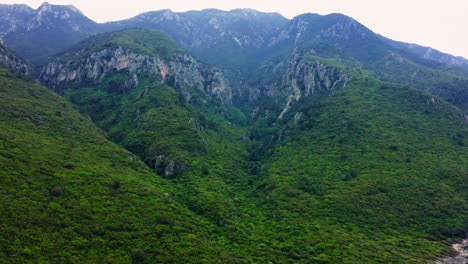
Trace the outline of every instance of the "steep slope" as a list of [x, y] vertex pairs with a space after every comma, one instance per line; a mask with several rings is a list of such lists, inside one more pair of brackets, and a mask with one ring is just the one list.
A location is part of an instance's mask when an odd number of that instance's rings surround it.
[[138, 74], [150, 74], [163, 83], [172, 85], [180, 90], [188, 102], [191, 98], [190, 89], [194, 89], [198, 92], [218, 99], [223, 102], [230, 102], [232, 98], [232, 91], [228, 83], [220, 72], [199, 62], [189, 55], [175, 43], [164, 35], [158, 32], [139, 29], [128, 30], [102, 34], [82, 42], [77, 46], [56, 59], [49, 61], [38, 79], [58, 91], [62, 83], [72, 83], [79, 85], [88, 82], [99, 82], [115, 72], [119, 71], [130, 75], [128, 80], [113, 89], [128, 90], [138, 86]]
[[[463, 235], [467, 228], [466, 125], [462, 111], [439, 99], [410, 88], [374, 80], [369, 72], [354, 69], [339, 61], [310, 55], [293, 57], [286, 65], [272, 68], [286, 74], [266, 79], [281, 87], [259, 98], [260, 103], [249, 131], [243, 126], [245, 119], [237, 110], [211, 93], [212, 89], [197, 88], [184, 81], [190, 69], [201, 69], [189, 63], [182, 66], [175, 58], [187, 53], [159, 33], [143, 30], [127, 30], [98, 36], [84, 42], [70, 52], [52, 60], [43, 72], [42, 79], [68, 98], [86, 115], [107, 132], [111, 139], [139, 156], [162, 177], [171, 179], [181, 200], [194, 212], [219, 226], [216, 233], [233, 254], [224, 255], [226, 262], [236, 259], [263, 262], [275, 259], [306, 263], [312, 261], [329, 263], [344, 262], [411, 262], [422, 263], [448, 253], [447, 239]], [[172, 65], [167, 72], [147, 61], [159, 61], [158, 65]], [[175, 82], [169, 82], [163, 77], [174, 74]], [[212, 78], [201, 82], [209, 86]], [[145, 55], [153, 58], [134, 59]], [[265, 68], [266, 76], [271, 68]]]
[[[202, 156], [206, 153], [208, 145], [205, 116], [215, 112], [216, 108], [223, 109], [222, 103], [229, 103], [231, 99], [231, 88], [219, 71], [202, 64], [189, 55], [176, 44], [160, 33], [141, 29], [136, 29], [103, 34], [86, 41], [62, 56], [51, 60], [40, 75], [40, 80], [69, 98], [85, 115], [89, 115], [94, 122], [109, 133], [111, 139], [137, 154], [150, 166], [166, 177], [174, 177], [190, 165], [192, 156], [198, 154]], [[205, 108], [208, 112], [200, 113], [196, 108]]]
[[[336, 14], [325, 16], [305, 14], [287, 23], [280, 17], [247, 10], [224, 11], [206, 10], [183, 13], [164, 11], [150, 13], [122, 22], [107, 24], [105, 30], [137, 26], [165, 29], [181, 46], [162, 33], [143, 29], [122, 30], [91, 37], [50, 60], [41, 72], [40, 80], [66, 99], [61, 98], [40, 86], [22, 81], [5, 72], [0, 81], [5, 86], [1, 96], [0, 162], [5, 183], [0, 184], [2, 201], [2, 230], [8, 230], [0, 241], [4, 250], [0, 260], [31, 261], [145, 262], [176, 262], [269, 263], [424, 263], [450, 253], [449, 243], [466, 235], [468, 227], [467, 118], [461, 110], [439, 97], [464, 109], [466, 102], [466, 74], [462, 59], [439, 54], [424, 56], [420, 51], [378, 36], [351, 18]], [[210, 59], [209, 47], [216, 55], [211, 59], [229, 73], [230, 83], [222, 71], [198, 61], [181, 47], [200, 51], [199, 57]], [[261, 28], [263, 19], [270, 20], [271, 27]], [[83, 116], [72, 110], [66, 98]], [[400, 84], [414, 84], [418, 90]], [[387, 84], [377, 78], [397, 82]], [[220, 53], [222, 47], [228, 47], [228, 52]], [[97, 130], [89, 120], [104, 131]], [[242, 111], [252, 115], [252, 121]]]
[[[106, 132], [110, 139], [136, 154], [161, 177], [168, 179], [173, 183], [179, 198], [192, 211], [217, 226], [212, 231], [227, 251], [211, 257], [224, 262], [237, 262], [240, 258], [249, 261], [265, 261], [269, 255], [255, 253], [259, 250], [258, 244], [267, 242], [270, 236], [262, 236], [266, 232], [273, 232], [264, 227], [267, 217], [257, 205], [257, 201], [248, 198], [253, 191], [252, 179], [249, 175], [248, 146], [245, 124], [247, 119], [242, 113], [220, 97], [220, 91], [230, 91], [227, 83], [220, 88], [223, 78], [217, 70], [199, 63], [178, 46], [158, 32], [136, 29], [100, 35], [81, 43], [77, 47], [57, 58], [53, 58], [42, 72], [41, 79], [67, 98], [85, 115], [89, 117]], [[201, 74], [208, 71], [209, 75]]]
[[405, 49], [416, 55], [420, 58], [437, 62], [445, 64], [452, 65], [468, 67], [468, 60], [462, 57], [458, 57], [438, 51], [430, 47], [426, 47], [415, 44], [411, 44], [402, 42], [393, 42], [395, 46], [399, 46], [400, 48]]
[[79, 41], [94, 34], [98, 33], [98, 24], [84, 16], [79, 10], [72, 6], [68, 6], [52, 5], [46, 2], [35, 10], [25, 5], [0, 5], [0, 37], [4, 39], [8, 46], [14, 50], [21, 56], [34, 63], [38, 63], [46, 61], [48, 56], [59, 52], [75, 44]]
[[162, 177], [173, 179], [180, 184], [181, 192], [192, 210], [204, 215], [221, 225], [225, 225], [237, 210], [234, 204], [228, 181], [246, 181], [246, 143], [242, 139], [246, 132], [242, 125], [246, 118], [240, 111], [229, 105], [231, 89], [220, 72], [195, 60], [176, 44], [160, 33], [141, 29], [102, 34], [82, 43], [78, 47], [60, 57], [52, 59], [42, 72], [41, 79], [67, 98], [85, 115], [89, 116], [97, 125], [107, 132], [110, 139], [136, 154]]
[[7, 44], [21, 56], [37, 64], [41, 64], [49, 56], [69, 48], [81, 40], [97, 33], [138, 27], [162, 31], [200, 59], [221, 68], [236, 88], [233, 96], [235, 104], [244, 105], [246, 98], [255, 98], [259, 94], [256, 68], [264, 69], [266, 64], [271, 64], [271, 59], [280, 56], [286, 61], [293, 55], [303, 55], [311, 52], [320, 57], [339, 58], [341, 62], [373, 72], [375, 78], [415, 87], [439, 97], [463, 109], [468, 109], [468, 63], [466, 59], [445, 54], [433, 49], [391, 40], [376, 34], [351, 18], [340, 14], [332, 14], [323, 16], [315, 14], [304, 14], [289, 20], [276, 13], [264, 13], [248, 9], [237, 9], [229, 11], [210, 9], [200, 11], [176, 12], [165, 10], [144, 13], [133, 18], [116, 22], [97, 24], [87, 18], [72, 6], [56, 6], [45, 3], [36, 10], [23, 5], [0, 5], [1, 18], [0, 37], [4, 38]]
[[[236, 209], [237, 204], [245, 203], [238, 192], [224, 182], [221, 177], [230, 178], [245, 176], [222, 163], [232, 158], [238, 168], [244, 165], [235, 158], [240, 154], [209, 148], [215, 158], [197, 165], [198, 159], [193, 160], [192, 167], [199, 167], [203, 174], [199, 175], [197, 171], [186, 172], [186, 178], [180, 178], [177, 186], [158, 176], [132, 154], [107, 140], [103, 132], [99, 130], [86, 118], [77, 113], [67, 101], [42, 86], [21, 80], [1, 68], [0, 73], [0, 212], [0, 262], [15, 263], [35, 262], [144, 263], [162, 263], [237, 262], [241, 259], [253, 261], [260, 258], [256, 255], [258, 239], [250, 241], [249, 236], [261, 237], [262, 229], [250, 230], [253, 222], [246, 220], [245, 210]], [[211, 147], [224, 139], [212, 136], [206, 138]], [[189, 206], [189, 211], [180, 201]], [[257, 214], [255, 209], [250, 214]], [[247, 231], [238, 232], [242, 228]]]
[[44, 87], [34, 83], [21, 80], [4, 69], [0, 69], [0, 212], [0, 249], [0, 261], [11, 263], [40, 262], [65, 262], [69, 263], [86, 262], [98, 263], [109, 262], [123, 263], [153, 261], [168, 263], [175, 261], [194, 262], [220, 254], [224, 249], [217, 246], [217, 238], [210, 236], [215, 225], [194, 214], [177, 200], [178, 193], [171, 184], [158, 177], [132, 154], [107, 140], [102, 131], [98, 130], [88, 119], [82, 116], [65, 100]]
[[26, 22], [27, 18], [31, 17], [34, 12], [34, 10], [28, 6], [23, 4], [8, 5], [6, 4], [0, 4], [0, 13], [1, 17], [0, 30], [0, 35], [3, 37], [8, 34], [16, 31], [21, 29]]
[[[423, 263], [448, 253], [445, 238], [466, 236], [468, 219], [468, 175], [466, 170], [468, 163], [466, 140], [468, 128], [463, 112], [441, 100], [410, 88], [374, 80], [356, 71], [336, 67], [322, 60], [322, 64], [312, 63], [309, 69], [324, 69], [321, 75], [333, 81], [336, 72], [343, 71], [348, 77], [347, 85], [327, 89], [316, 82], [316, 90], [312, 93], [305, 93], [312, 82], [296, 82], [298, 89], [292, 89], [285, 85], [285, 93], [292, 93], [295, 102], [285, 111], [282, 107], [262, 109], [250, 136], [260, 144], [254, 154], [259, 165], [258, 195], [265, 201], [264, 206], [275, 220], [273, 229], [281, 236], [282, 245], [289, 245], [290, 256], [299, 262], [342, 263]], [[308, 72], [304, 70], [295, 76], [299, 80], [307, 80]], [[282, 113], [282, 119], [276, 118]]]
[[[304, 14], [294, 18], [291, 22], [282, 29], [280, 33], [269, 41], [269, 48], [273, 50], [282, 51], [284, 61], [294, 56], [305, 56], [312, 55], [336, 60], [340, 64], [344, 64], [354, 68], [360, 68], [373, 73], [374, 77], [380, 79], [414, 87], [430, 93], [466, 110], [468, 106], [468, 61], [462, 58], [452, 56], [431, 50], [422, 53], [423, 48], [416, 45], [411, 45], [398, 42], [382, 37], [351, 18], [340, 14], [332, 14], [324, 16], [313, 14]], [[266, 65], [272, 63], [267, 61]]]
[[11, 52], [7, 47], [3, 41], [4, 40], [0, 39], [0, 67], [3, 67], [11, 70], [12, 72], [20, 74], [24, 76], [29, 76], [31, 73], [30, 67], [20, 58], [19, 58], [13, 54]]
[[264, 13], [249, 9], [237, 9], [229, 11], [225, 11], [214, 9], [208, 9], [200, 11], [176, 12], [166, 10], [144, 13], [128, 20], [109, 23], [102, 25], [106, 30], [111, 30], [138, 27], [158, 30], [166, 34], [192, 53], [207, 62], [227, 69], [247, 71], [249, 67], [255, 66], [263, 55], [263, 49], [271, 35], [276, 33], [288, 20], [277, 13]]

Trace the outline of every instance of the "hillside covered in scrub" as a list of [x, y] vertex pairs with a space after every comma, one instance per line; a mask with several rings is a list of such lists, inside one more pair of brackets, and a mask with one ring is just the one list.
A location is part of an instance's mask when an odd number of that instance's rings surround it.
[[[29, 16], [37, 16], [37, 10], [1, 5], [0, 11], [31, 27], [26, 33], [20, 25], [8, 33], [0, 26], [6, 45], [0, 43], [0, 255], [0, 262], [17, 263], [365, 263], [427, 263], [453, 254], [451, 244], [466, 237], [468, 230], [467, 118], [468, 64], [465, 60], [440, 53], [422, 57], [417, 49], [376, 34], [351, 18], [337, 14], [324, 16], [305, 14], [289, 20], [278, 15], [248, 10], [210, 10], [175, 13], [167, 10], [147, 13], [125, 21], [96, 24], [71, 7], [43, 4], [40, 16], [68, 11], [70, 23], [57, 24], [55, 15], [33, 28]], [[35, 40], [42, 36], [59, 36], [71, 41], [41, 48]], [[73, 24], [81, 25], [77, 32], [66, 28]]]

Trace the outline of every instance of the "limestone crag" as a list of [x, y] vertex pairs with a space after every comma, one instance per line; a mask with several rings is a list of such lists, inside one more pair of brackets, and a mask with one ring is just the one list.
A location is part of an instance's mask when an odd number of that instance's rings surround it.
[[53, 89], [59, 90], [64, 85], [68, 83], [78, 84], [85, 81], [98, 81], [117, 71], [126, 71], [133, 77], [123, 84], [127, 89], [138, 84], [137, 75], [142, 73], [156, 76], [158, 80], [168, 85], [178, 89], [183, 93], [188, 101], [190, 98], [189, 88], [196, 89], [212, 97], [220, 99], [223, 103], [230, 103], [232, 100], [232, 91], [229, 84], [221, 72], [214, 68], [208, 67], [186, 54], [177, 54], [167, 60], [143, 54], [135, 53], [128, 49], [120, 47], [115, 47], [101, 50], [86, 56], [84, 50], [80, 51], [71, 58], [67, 59], [61, 58], [57, 58], [50, 61], [43, 69], [40, 75], [39, 80]]
[[304, 97], [310, 96], [320, 91], [332, 91], [340, 88], [345, 87], [350, 78], [345, 72], [340, 69], [328, 66], [317, 60], [315, 60], [305, 57], [297, 57], [292, 58], [289, 62], [286, 74], [284, 75], [282, 89], [287, 96], [287, 102], [285, 107], [280, 115], [280, 118], [287, 112], [293, 103]]
[[330, 90], [335, 88], [344, 86], [349, 79], [349, 78], [342, 70], [327, 66], [319, 61], [306, 58], [293, 58], [289, 63], [287, 73], [284, 77], [283, 86], [286, 90], [288, 94], [298, 100], [303, 96], [308, 96], [320, 90]]
[[468, 239], [466, 239], [458, 243], [452, 245], [452, 246], [457, 255], [452, 257], [448, 257], [441, 260], [436, 261], [436, 264], [467, 264], [468, 262]]
[[17, 57], [10, 52], [4, 43], [0, 38], [0, 66], [2, 66], [7, 68], [16, 73], [17, 73], [28, 76], [30, 72], [29, 68], [23, 60]]

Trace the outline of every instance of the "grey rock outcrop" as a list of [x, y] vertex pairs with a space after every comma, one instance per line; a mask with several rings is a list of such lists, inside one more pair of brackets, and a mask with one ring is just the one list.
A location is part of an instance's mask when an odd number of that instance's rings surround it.
[[151, 166], [149, 167], [154, 166], [154, 168], [158, 174], [166, 178], [172, 178], [176, 176], [182, 172], [184, 167], [182, 163], [178, 162], [176, 162], [173, 160], [163, 155], [158, 155], [155, 160], [153, 164], [148, 164]]
[[167, 60], [143, 54], [134, 53], [131, 50], [120, 47], [109, 48], [86, 55], [84, 50], [79, 52], [69, 59], [57, 58], [50, 61], [42, 70], [39, 79], [43, 83], [54, 89], [59, 90], [64, 84], [71, 83], [77, 84], [87, 81], [97, 81], [101, 80], [110, 74], [119, 71], [127, 71], [132, 77], [121, 85], [123, 89], [130, 89], [138, 85], [138, 80], [137, 75], [142, 73], [154, 76], [163, 83], [180, 90], [186, 99], [190, 99], [189, 88], [194, 88], [212, 97], [220, 99], [223, 103], [230, 103], [232, 99], [232, 91], [230, 85], [221, 72], [214, 68], [209, 67], [199, 62], [192, 57], [186, 54], [178, 54]]
[[303, 96], [308, 96], [318, 91], [322, 91], [336, 89], [334, 88], [345, 86], [349, 79], [348, 75], [341, 70], [336, 68], [330, 67], [317, 60], [314, 60], [306, 58], [294, 58], [290, 60], [287, 72], [284, 77], [283, 86], [290, 96], [294, 97], [294, 99], [298, 100]]
[[468, 264], [468, 239], [465, 239], [459, 243], [453, 244], [453, 248], [456, 253], [457, 251], [457, 255], [452, 257], [448, 257], [441, 260], [436, 261], [436, 264]]
[[27, 64], [21, 59], [17, 57], [8, 50], [8, 49], [1, 38], [0, 41], [0, 66], [6, 67], [7, 68], [16, 73], [18, 73], [23, 75], [28, 76], [30, 72], [30, 70]]
[[304, 97], [310, 96], [320, 91], [333, 91], [333, 90], [345, 87], [350, 78], [343, 70], [325, 65], [317, 60], [310, 59], [306, 57], [295, 57], [289, 61], [288, 68], [283, 80], [283, 90], [287, 96], [287, 102], [285, 107], [279, 117], [280, 119], [289, 109], [293, 103]]

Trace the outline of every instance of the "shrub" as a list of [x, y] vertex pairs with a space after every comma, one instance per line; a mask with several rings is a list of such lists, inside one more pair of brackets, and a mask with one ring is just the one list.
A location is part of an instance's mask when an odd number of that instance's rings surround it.
[[115, 190], [117, 190], [121, 188], [121, 184], [120, 181], [116, 180], [112, 183], [112, 188]]
[[50, 190], [50, 195], [56, 197], [62, 196], [63, 195], [63, 191], [62, 188], [58, 187], [56, 187]]
[[142, 263], [146, 260], [146, 256], [144, 251], [141, 249], [137, 249], [133, 252], [132, 257], [133, 264], [134, 263]]

